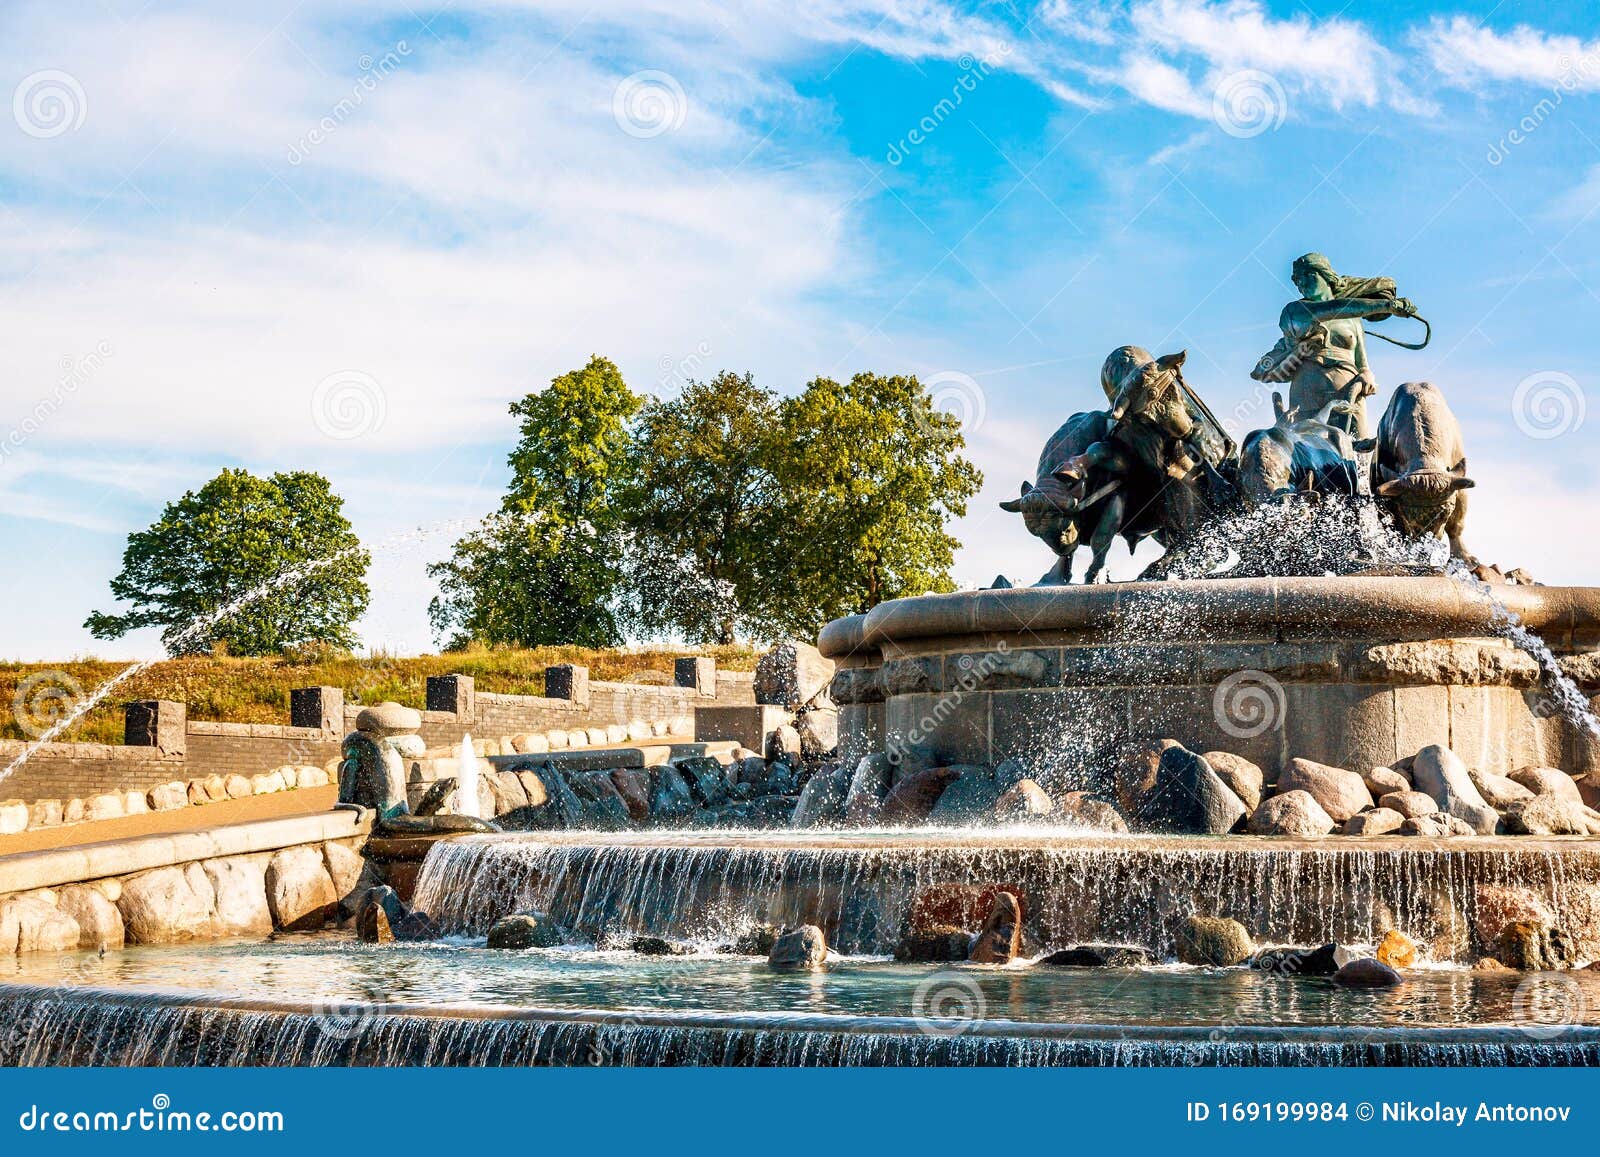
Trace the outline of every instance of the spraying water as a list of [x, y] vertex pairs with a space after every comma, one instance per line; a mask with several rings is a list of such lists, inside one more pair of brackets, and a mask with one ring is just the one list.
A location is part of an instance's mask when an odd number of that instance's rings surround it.
[[480, 797], [480, 768], [470, 734], [464, 734], [458, 746], [457, 761], [457, 784], [452, 799], [452, 810], [457, 815], [483, 818]]

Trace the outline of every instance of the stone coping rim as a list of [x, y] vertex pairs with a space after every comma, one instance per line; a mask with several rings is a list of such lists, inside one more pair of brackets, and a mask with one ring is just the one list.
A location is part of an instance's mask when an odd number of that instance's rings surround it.
[[[950, 636], [1025, 635], [1031, 632], [1095, 632], [1144, 609], [1203, 614], [1211, 640], [1226, 642], [1231, 627], [1255, 631], [1314, 628], [1344, 638], [1368, 629], [1374, 637], [1399, 637], [1401, 627], [1435, 638], [1492, 634], [1493, 608], [1445, 576], [1220, 579], [1013, 588], [915, 596], [885, 602], [864, 615], [852, 615], [827, 623], [818, 635], [819, 650], [829, 658], [865, 657], [890, 642]], [[1493, 596], [1532, 630], [1544, 632], [1600, 631], [1600, 586], [1500, 586]]]

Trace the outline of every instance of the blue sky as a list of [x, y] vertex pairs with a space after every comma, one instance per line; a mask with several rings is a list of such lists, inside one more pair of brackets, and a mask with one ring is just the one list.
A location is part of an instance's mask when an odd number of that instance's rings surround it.
[[0, 224], [0, 537], [10, 561], [0, 582], [0, 655], [151, 655], [152, 636], [97, 643], [79, 625], [107, 600], [126, 534], [225, 465], [323, 470], [376, 555], [366, 643], [402, 651], [428, 649], [426, 564], [498, 500], [515, 431], [505, 404], [600, 351], [617, 361], [635, 389], [661, 394], [727, 367], [788, 393], [819, 373], [916, 372], [964, 418], [987, 485], [960, 526], [959, 581], [1036, 577], [1050, 560], [997, 503], [1030, 474], [1042, 438], [1069, 413], [1096, 404], [1098, 364], [1118, 344], [1190, 350], [1189, 382], [1244, 430], [1271, 414], [1247, 372], [1273, 341], [1294, 255], [1319, 248], [1344, 272], [1393, 275], [1435, 328], [1425, 352], [1371, 345], [1379, 385], [1429, 378], [1444, 387], [1464, 425], [1475, 489], [1468, 540], [1481, 556], [1556, 583], [1600, 578], [1593, 457], [1600, 414], [1587, 415], [1600, 339], [1600, 9], [1583, 5], [1209, 3], [1193, 0], [957, 6], [934, 0], [835, 0], [803, 6], [656, 0], [420, 6], [374, 1], [187, 5], [104, 2], [90, 7], [10, 2], [0, 15]]

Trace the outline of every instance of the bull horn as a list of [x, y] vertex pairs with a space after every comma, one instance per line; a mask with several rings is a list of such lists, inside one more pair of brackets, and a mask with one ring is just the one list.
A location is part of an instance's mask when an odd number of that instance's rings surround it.
[[1023, 500], [1020, 498], [1016, 499], [1001, 501], [998, 505], [1003, 511], [1012, 512], [1022, 512], [1023, 508]]
[[1456, 491], [1475, 487], [1475, 483], [1472, 479], [1462, 476], [1458, 476], [1452, 479], [1451, 486], [1452, 491]]
[[1389, 498], [1396, 497], [1409, 488], [1407, 481], [1403, 478], [1393, 478], [1383, 482], [1376, 488], [1375, 492], [1378, 496]]
[[1161, 356], [1157, 360], [1158, 366], [1165, 370], [1173, 370], [1182, 366], [1185, 362], [1187, 354], [1185, 349], [1175, 353]]

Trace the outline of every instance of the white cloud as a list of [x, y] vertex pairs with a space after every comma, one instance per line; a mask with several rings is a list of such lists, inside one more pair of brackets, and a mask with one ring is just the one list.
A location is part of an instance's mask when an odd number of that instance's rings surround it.
[[1600, 39], [1585, 42], [1576, 37], [1553, 35], [1522, 24], [1504, 33], [1484, 26], [1469, 17], [1459, 16], [1435, 20], [1413, 37], [1432, 68], [1446, 84], [1472, 89], [1488, 82], [1556, 87], [1575, 92], [1600, 92]]

